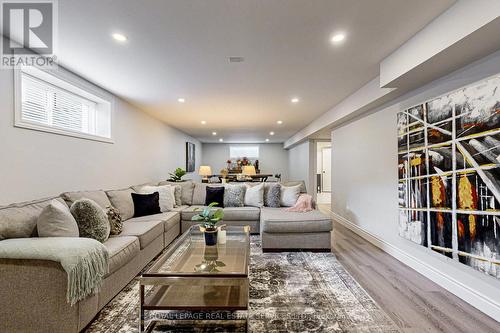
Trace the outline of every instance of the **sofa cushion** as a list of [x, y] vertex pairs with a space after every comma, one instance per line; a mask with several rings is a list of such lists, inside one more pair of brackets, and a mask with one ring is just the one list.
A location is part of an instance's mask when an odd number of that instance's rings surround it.
[[195, 184], [195, 183], [191, 181], [179, 182], [162, 181], [157, 185], [177, 185], [181, 187], [181, 195], [182, 205], [192, 205], [193, 196], [193, 192]]
[[[258, 221], [260, 217], [260, 209], [256, 207], [227, 207], [223, 208], [224, 214], [224, 221]], [[181, 211], [181, 216], [183, 221], [190, 221], [193, 216], [200, 213], [201, 210], [207, 206], [195, 205], [197, 206], [191, 206]], [[198, 211], [194, 210], [198, 209]]]
[[301, 180], [302, 181], [290, 181], [282, 182], [281, 185], [286, 186], [293, 186], [300, 185], [300, 193], [307, 193], [307, 191], [305, 181]]
[[172, 211], [173, 212], [179, 212], [179, 213], [183, 211], [183, 210], [188, 208], [191, 206], [185, 205], [179, 205], [181, 206], [174, 207]]
[[307, 212], [288, 212], [283, 208], [270, 208], [264, 207], [261, 211], [261, 231], [271, 233], [297, 233], [320, 232], [328, 232], [332, 230], [332, 221], [330, 217], [322, 213], [318, 210], [315, 210]]
[[244, 201], [245, 206], [262, 207], [264, 206], [264, 183], [260, 183], [260, 184], [253, 186], [246, 184], [246, 190], [245, 194]]
[[66, 204], [58, 200], [54, 199], [50, 204], [43, 209], [37, 220], [37, 231], [39, 237], [79, 237], [79, 229], [76, 221]]
[[128, 189], [115, 190], [105, 191], [110, 201], [112, 206], [118, 209], [120, 215], [123, 221], [126, 221], [134, 216], [134, 206], [131, 194], [135, 192], [132, 188], [126, 188]]
[[[44, 208], [49, 205], [54, 198], [50, 198], [40, 200], [21, 203], [0, 207], [0, 240], [14, 238], [26, 238], [34, 236], [37, 236], [36, 226], [38, 217]], [[65, 202], [60, 198], [55, 198], [61, 203]]]
[[144, 216], [142, 217], [129, 219], [123, 223], [123, 228], [122, 232], [119, 236], [135, 236], [139, 238], [141, 251], [143, 249], [159, 236], [163, 234], [164, 230], [164, 222], [158, 215], [162, 214], [156, 214], [154, 215]]
[[142, 187], [147, 186], [157, 186], [158, 184], [158, 182], [147, 182], [149, 183], [145, 183], [137, 185], [130, 186], [130, 188], [134, 190], [135, 192], [139, 192]]
[[260, 219], [260, 208], [254, 207], [244, 206], [246, 207], [226, 207], [223, 209], [224, 213], [224, 220], [231, 221], [255, 221]]
[[162, 214], [161, 218], [164, 222], [164, 228], [165, 232], [166, 232], [180, 224], [180, 214], [177, 212], [168, 212]]
[[139, 238], [132, 236], [112, 236], [105, 242], [103, 244], [107, 249], [109, 253], [109, 271], [106, 276], [110, 275], [129, 262], [140, 252], [140, 247]]
[[82, 199], [88, 199], [92, 200], [98, 204], [102, 209], [105, 209], [112, 204], [111, 203], [108, 197], [104, 191], [101, 190], [89, 191], [69, 192], [66, 192], [60, 195], [66, 202], [69, 208], [76, 201]]
[[206, 189], [209, 185], [205, 183], [195, 183], [194, 186], [193, 190], [192, 205], [205, 205], [206, 197]]

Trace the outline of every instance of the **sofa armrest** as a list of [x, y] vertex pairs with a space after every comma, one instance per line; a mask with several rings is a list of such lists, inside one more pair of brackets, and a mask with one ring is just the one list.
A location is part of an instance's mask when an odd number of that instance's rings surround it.
[[79, 304], [75, 304], [72, 308], [66, 301], [67, 275], [58, 262], [39, 260], [0, 259], [0, 319], [0, 332], [79, 332]]

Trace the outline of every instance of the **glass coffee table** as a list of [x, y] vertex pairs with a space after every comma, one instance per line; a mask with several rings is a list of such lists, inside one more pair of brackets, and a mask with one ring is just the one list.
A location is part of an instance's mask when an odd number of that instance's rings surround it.
[[[203, 233], [199, 230], [199, 226], [193, 226], [173, 243], [168, 250], [157, 258], [152, 265], [140, 278], [140, 332], [154, 332], [156, 326], [173, 322], [177, 323], [189, 321], [195, 322], [204, 321], [241, 321], [240, 315], [234, 315], [240, 311], [246, 311], [245, 326], [248, 326], [248, 311], [249, 289], [248, 271], [250, 248], [250, 227], [227, 227], [225, 244], [218, 243], [214, 246], [206, 246]], [[155, 311], [148, 314], [150, 318], [146, 326], [145, 311]]]

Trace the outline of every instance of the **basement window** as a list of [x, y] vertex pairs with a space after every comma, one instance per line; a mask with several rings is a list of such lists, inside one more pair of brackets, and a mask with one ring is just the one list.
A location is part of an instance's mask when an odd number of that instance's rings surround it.
[[233, 159], [241, 158], [245, 157], [251, 159], [255, 159], [259, 158], [259, 147], [258, 145], [256, 146], [230, 146], [230, 158]]
[[34, 67], [25, 67], [15, 71], [15, 91], [16, 97], [15, 120], [15, 126], [35, 130], [86, 139], [112, 143], [111, 126], [111, 118], [112, 98], [106, 93], [101, 93], [96, 87], [60, 68], [57, 72], [50, 72], [41, 70]]

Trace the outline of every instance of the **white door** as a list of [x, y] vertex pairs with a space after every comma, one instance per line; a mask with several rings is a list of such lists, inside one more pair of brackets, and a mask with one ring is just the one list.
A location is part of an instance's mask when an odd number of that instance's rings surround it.
[[331, 192], [331, 149], [330, 147], [328, 148], [323, 148], [322, 151], [322, 186], [323, 192]]

